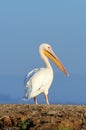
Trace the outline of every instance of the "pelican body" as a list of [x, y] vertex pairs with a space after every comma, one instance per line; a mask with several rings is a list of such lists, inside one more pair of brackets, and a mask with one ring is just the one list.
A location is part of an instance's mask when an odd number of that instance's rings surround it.
[[58, 57], [57, 57], [52, 49], [52, 47], [48, 44], [43, 43], [43, 45], [42, 43], [39, 47], [39, 53], [41, 58], [44, 62], [45, 63], [45, 67], [43, 68], [38, 69], [36, 68], [31, 71], [26, 75], [25, 82], [25, 94], [24, 98], [27, 99], [34, 98], [34, 103], [37, 104], [37, 97], [36, 99], [37, 95], [38, 95], [42, 93], [43, 93], [47, 104], [49, 104], [48, 97], [48, 92], [53, 80], [53, 70], [50, 64], [49, 59], [51, 59], [56, 65], [64, 74], [68, 76], [68, 74], [67, 70], [66, 70], [61, 62]]

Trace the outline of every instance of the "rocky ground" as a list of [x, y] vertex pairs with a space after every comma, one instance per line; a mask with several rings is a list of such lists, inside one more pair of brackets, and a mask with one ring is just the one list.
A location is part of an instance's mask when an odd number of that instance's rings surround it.
[[2, 104], [4, 105], [0, 105], [0, 130], [86, 130], [86, 106], [82, 106], [68, 105], [30, 105], [12, 104]]

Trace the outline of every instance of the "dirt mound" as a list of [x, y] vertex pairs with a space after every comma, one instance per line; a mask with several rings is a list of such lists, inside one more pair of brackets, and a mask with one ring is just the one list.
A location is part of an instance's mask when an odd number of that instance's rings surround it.
[[82, 106], [66, 105], [30, 105], [12, 104], [2, 104], [4, 105], [0, 105], [0, 130], [86, 130], [86, 106]]

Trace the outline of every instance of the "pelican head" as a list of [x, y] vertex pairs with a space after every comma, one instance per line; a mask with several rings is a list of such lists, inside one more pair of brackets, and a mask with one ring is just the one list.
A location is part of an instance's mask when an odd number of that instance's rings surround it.
[[[44, 43], [39, 46], [39, 50], [40, 54], [42, 53], [43, 54], [48, 58], [53, 61], [60, 70], [67, 76], [69, 76], [68, 72], [67, 71], [60, 60], [59, 59], [54, 52], [52, 48], [49, 44]], [[43, 55], [41, 55], [41, 58], [43, 58]]]

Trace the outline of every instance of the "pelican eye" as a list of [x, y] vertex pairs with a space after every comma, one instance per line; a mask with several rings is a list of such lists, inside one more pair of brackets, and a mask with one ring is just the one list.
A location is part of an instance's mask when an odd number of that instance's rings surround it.
[[48, 49], [51, 49], [50, 45], [49, 47], [48, 45]]
[[52, 50], [52, 49], [49, 45], [48, 48], [47, 46], [48, 50]]

